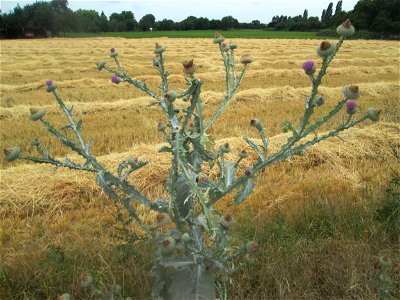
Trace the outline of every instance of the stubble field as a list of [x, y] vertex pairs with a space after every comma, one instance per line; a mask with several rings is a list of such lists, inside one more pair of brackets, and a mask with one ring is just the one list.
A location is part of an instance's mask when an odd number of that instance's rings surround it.
[[[357, 102], [361, 114], [370, 106], [382, 109], [381, 122], [375, 123], [367, 122], [308, 150], [306, 154], [272, 167], [257, 178], [257, 187], [253, 195], [240, 207], [231, 206], [230, 199], [224, 199], [219, 207], [235, 216], [237, 238], [259, 240], [262, 247], [257, 264], [235, 275], [230, 290], [233, 299], [281, 299], [376, 298], [379, 290], [379, 255], [387, 255], [395, 262], [390, 272], [392, 297], [400, 298], [400, 251], [399, 240], [400, 221], [390, 217], [399, 211], [399, 200], [388, 188], [398, 188], [392, 182], [399, 178], [400, 130], [399, 41], [346, 41], [328, 71], [319, 92], [327, 102], [316, 112], [317, 116], [327, 112], [341, 99], [343, 85], [358, 84], [362, 95]], [[146, 107], [151, 98], [125, 84], [113, 85], [107, 72], [98, 72], [94, 63], [108, 58], [109, 48], [116, 47], [126, 73], [156, 89], [160, 79], [152, 66], [154, 43], [159, 42], [166, 47], [167, 70], [171, 71], [170, 83], [177, 90], [185, 88], [181, 62], [193, 58], [198, 66], [197, 77], [203, 80], [203, 100], [206, 104], [206, 119], [211, 116], [224, 95], [224, 72], [218, 49], [209, 39], [154, 39], [89, 38], [85, 39], [60, 39], [1, 41], [1, 100], [0, 111], [1, 149], [17, 145], [26, 153], [33, 153], [31, 141], [37, 137], [45, 144], [50, 144], [53, 155], [62, 157], [69, 153], [38, 124], [29, 120], [29, 108], [45, 107], [49, 121], [60, 127], [67, 124], [53, 98], [44, 88], [44, 80], [51, 79], [57, 83], [63, 100], [74, 107], [75, 116], [82, 119], [84, 137], [94, 137], [93, 151], [101, 161], [115, 170], [119, 161], [134, 156], [151, 163], [132, 179], [152, 200], [163, 193], [168, 171], [169, 157], [156, 152], [162, 144], [162, 137], [157, 131], [157, 123], [163, 116], [157, 107]], [[148, 297], [151, 285], [149, 271], [151, 266], [147, 242], [138, 241], [130, 258], [122, 261], [117, 246], [121, 241], [112, 238], [114, 206], [97, 185], [92, 175], [19, 162], [6, 163], [1, 156], [0, 209], [0, 299], [51, 299], [64, 292], [70, 292], [77, 299], [85, 299], [90, 296], [79, 287], [79, 274], [86, 269], [92, 272], [100, 286], [110, 284], [113, 277], [122, 285], [126, 294], [140, 300]], [[273, 152], [288, 136], [282, 132], [281, 123], [286, 120], [297, 124], [302, 114], [304, 99], [310, 91], [309, 80], [300, 67], [306, 59], [316, 60], [318, 68], [321, 64], [316, 54], [317, 40], [272, 40], [236, 39], [238, 57], [248, 52], [255, 58], [233, 103], [211, 130], [218, 144], [228, 141], [233, 147], [233, 156], [245, 146], [242, 135], [257, 137], [249, 125], [249, 120], [257, 116], [266, 125]], [[335, 128], [341, 121], [340, 117], [324, 127], [322, 131]], [[154, 215], [142, 211], [147, 223], [154, 224]]]

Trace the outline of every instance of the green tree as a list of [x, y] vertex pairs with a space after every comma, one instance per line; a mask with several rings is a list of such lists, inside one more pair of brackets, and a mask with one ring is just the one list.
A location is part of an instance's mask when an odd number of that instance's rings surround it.
[[338, 1], [336, 6], [334, 15], [336, 15], [342, 12], [342, 0], [341, 0], [339, 1]]
[[308, 11], [306, 8], [303, 13], [303, 19], [306, 20], [308, 19]]
[[237, 19], [236, 19], [231, 16], [226, 16], [221, 19], [221, 25], [223, 30], [238, 28], [239, 27], [239, 23]]
[[321, 21], [324, 22], [326, 18], [326, 11], [324, 8], [321, 15]]
[[263, 25], [261, 23], [259, 20], [253, 20], [251, 23], [253, 29], [261, 29]]
[[196, 29], [196, 25], [198, 22], [198, 18], [194, 16], [190, 16], [180, 22], [181, 28], [183, 30], [194, 30]]
[[80, 32], [99, 32], [100, 30], [100, 17], [97, 11], [93, 10], [88, 10], [80, 9], [75, 12], [75, 18], [76, 30]]
[[349, 15], [356, 29], [362, 29], [380, 33], [384, 37], [388, 37], [391, 35], [400, 35], [400, 0], [359, 0]]
[[17, 28], [21, 29], [25, 27], [26, 23], [26, 17], [24, 13], [24, 10], [19, 6], [21, 5], [17, 4], [12, 13], [4, 15], [4, 22], [7, 27], [13, 28]]
[[103, 11], [102, 12], [100, 16], [100, 31], [104, 32], [108, 32], [109, 30], [108, 20], [106, 15], [105, 15]]
[[333, 4], [334, 3], [330, 2], [327, 8], [325, 16], [325, 20], [328, 21], [332, 18], [333, 14]]
[[72, 11], [68, 6], [68, 1], [66, 0], [52, 0], [50, 4], [50, 6], [53, 12], [52, 28], [51, 32], [55, 35], [59, 35], [59, 32], [62, 31], [65, 35], [67, 31], [71, 30], [73, 28], [74, 20], [74, 15]]
[[150, 14], [147, 14], [141, 18], [139, 22], [139, 28], [143, 31], [149, 31], [150, 29], [155, 27], [155, 19], [154, 15]]
[[50, 29], [52, 26], [53, 16], [53, 12], [49, 2], [36, 2], [25, 6], [23, 10], [27, 21], [25, 25], [26, 27], [41, 28], [45, 30]]
[[175, 24], [174, 20], [166, 19], [165, 18], [161, 21], [156, 22], [156, 28], [157, 30], [166, 31], [174, 30]]
[[120, 13], [115, 13], [111, 14], [109, 24], [109, 29], [112, 31], [117, 31], [121, 32], [126, 31], [134, 31], [137, 27], [137, 22], [135, 18], [133, 13], [130, 11], [123, 11]]

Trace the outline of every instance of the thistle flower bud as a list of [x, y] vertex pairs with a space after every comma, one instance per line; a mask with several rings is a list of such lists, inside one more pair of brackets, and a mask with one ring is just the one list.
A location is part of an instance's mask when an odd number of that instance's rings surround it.
[[104, 61], [100, 61], [97, 65], [97, 69], [99, 70], [102, 70], [105, 66], [106, 65], [106, 61], [102, 60]]
[[348, 37], [353, 35], [355, 31], [355, 30], [351, 23], [349, 19], [348, 19], [342, 23], [342, 24], [337, 27], [337, 32], [339, 35], [340, 36]]
[[237, 47], [237, 44], [231, 43], [229, 44], [228, 45], [231, 50], [237, 49], [238, 45]]
[[93, 283], [93, 279], [92, 276], [88, 273], [85, 273], [81, 275], [80, 279], [80, 283], [81, 287], [88, 288], [86, 287], [90, 287]]
[[250, 170], [246, 170], [245, 173], [244, 173], [246, 177], [250, 177], [251, 175], [252, 174]]
[[346, 112], [351, 115], [355, 114], [357, 111], [356, 107], [357, 105], [355, 101], [350, 101], [346, 103]]
[[118, 76], [114, 75], [111, 77], [111, 82], [115, 84], [119, 84], [121, 81], [121, 80]]
[[30, 111], [31, 115], [30, 116], [30, 120], [35, 121], [42, 119], [42, 118], [45, 114], [45, 110], [43, 109], [37, 110], [39, 109], [31, 108]]
[[334, 50], [335, 50], [334, 46], [329, 43], [330, 42], [324, 41], [323, 41], [317, 49], [317, 53], [320, 57], [325, 58], [333, 54]]
[[160, 66], [160, 59], [156, 57], [152, 59], [153, 65], [153, 66], [158, 67]]
[[19, 158], [21, 152], [20, 148], [16, 147], [11, 147], [13, 148], [4, 149], [4, 152], [6, 161], [11, 162]]
[[191, 238], [189, 234], [188, 233], [184, 233], [181, 237], [181, 240], [185, 242], [186, 243], [191, 241]]
[[51, 92], [55, 90], [57, 87], [58, 86], [54, 83], [53, 82], [53, 81], [49, 79], [49, 80], [46, 81], [45, 84], [47, 92]]
[[164, 98], [169, 101], [172, 102], [177, 98], [177, 95], [175, 91], [173, 90], [168, 91], [165, 95], [164, 93]]
[[184, 74], [185, 74], [189, 76], [193, 76], [193, 75], [196, 71], [197, 70], [197, 66], [193, 63], [194, 59], [183, 62], [182, 64], [184, 68], [183, 69]]
[[302, 66], [303, 70], [304, 70], [305, 74], [309, 75], [313, 75], [315, 73], [316, 69], [315, 70], [315, 65], [314, 61], [310, 60], [306, 61], [305, 61]]
[[260, 120], [258, 119], [253, 119], [250, 121], [250, 125], [261, 131], [262, 129], [263, 131], [263, 126]]
[[227, 52], [231, 49], [230, 48], [226, 43], [221, 43], [220, 46], [222, 50], [222, 51]]
[[154, 53], [158, 55], [163, 53], [166, 49], [166, 48], [157, 43], [156, 42], [155, 47]]
[[380, 116], [381, 110], [376, 110], [375, 108], [371, 107], [370, 106], [367, 110], [367, 115], [369, 119], [375, 122], [378, 121]]
[[110, 57], [117, 57], [118, 55], [118, 53], [115, 48], [111, 48], [110, 51]]
[[354, 85], [348, 85], [344, 87], [343, 87], [342, 91], [346, 98], [351, 99], [356, 99], [360, 97], [359, 89], [358, 86]]
[[229, 228], [234, 224], [234, 220], [232, 216], [231, 215], [227, 215], [225, 216], [221, 216], [220, 219], [220, 223], [223, 227], [227, 229], [228, 228]]
[[256, 253], [259, 249], [259, 244], [257, 242], [253, 241], [249, 241], [246, 245], [246, 250], [251, 253]]
[[217, 32], [216, 32], [215, 36], [213, 40], [213, 43], [216, 44], [221, 44], [225, 39], [224, 37]]
[[135, 167], [139, 164], [139, 160], [136, 156], [135, 158], [130, 158], [126, 161], [133, 167]]
[[158, 124], [158, 128], [157, 126], [158, 131], [162, 132], [163, 131], [167, 128], [167, 127], [168, 126], [160, 121]]
[[381, 256], [379, 259], [379, 263], [381, 267], [386, 268], [387, 268], [391, 267], [392, 263], [391, 259], [389, 257], [385, 256]]
[[158, 227], [162, 227], [167, 224], [170, 220], [170, 216], [166, 213], [159, 213], [156, 217], [157, 224], [155, 225]]
[[247, 152], [245, 151], [247, 150], [241, 150], [243, 151], [239, 152], [239, 157], [242, 158], [247, 158], [249, 156]]
[[249, 64], [253, 62], [253, 58], [248, 54], [244, 54], [246, 55], [243, 55], [240, 61], [240, 63], [245, 64], [245, 65]]
[[161, 242], [162, 249], [162, 253], [165, 255], [171, 255], [175, 248], [175, 239], [171, 237], [166, 237], [168, 238], [164, 238]]
[[316, 96], [314, 100], [313, 99], [313, 104], [316, 106], [320, 106], [324, 104], [325, 101], [322, 96]]
[[229, 153], [231, 150], [229, 143], [225, 143], [225, 144], [220, 146], [219, 148], [221, 151], [221, 152], [225, 153]]
[[60, 300], [71, 300], [71, 297], [69, 293], [65, 293], [63, 294], [56, 299]]

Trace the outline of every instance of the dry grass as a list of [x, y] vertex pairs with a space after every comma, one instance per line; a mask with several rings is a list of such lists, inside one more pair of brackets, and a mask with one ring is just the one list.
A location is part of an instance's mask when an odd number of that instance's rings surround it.
[[[316, 115], [329, 111], [341, 95], [341, 86], [350, 83], [359, 84], [362, 96], [358, 102], [361, 111], [371, 106], [383, 108], [382, 123], [376, 124], [366, 123], [341, 135], [342, 139], [335, 138], [315, 146], [302, 156], [272, 167], [257, 178], [257, 190], [242, 207], [231, 206], [229, 197], [220, 202], [220, 208], [231, 213], [239, 220], [237, 228], [239, 238], [261, 240], [263, 248], [257, 266], [235, 275], [231, 292], [234, 299], [280, 299], [376, 298], [378, 287], [377, 256], [387, 254], [398, 263], [391, 272], [393, 290], [400, 288], [399, 245], [383, 234], [380, 225], [374, 221], [374, 212], [386, 202], [385, 191], [394, 172], [400, 172], [400, 167], [393, 153], [400, 149], [399, 67], [398, 42], [374, 41], [348, 41], [332, 65], [320, 91], [327, 101]], [[65, 102], [75, 105], [75, 115], [84, 120], [84, 135], [95, 139], [93, 151], [102, 162], [114, 169], [118, 162], [129, 156], [137, 156], [151, 162], [140, 174], [131, 178], [151, 199], [163, 193], [169, 162], [169, 156], [156, 153], [161, 139], [155, 127], [162, 114], [154, 107], [145, 107], [152, 100], [126, 85], [112, 86], [106, 73], [96, 71], [94, 63], [107, 56], [108, 47], [114, 46], [118, 49], [127, 72], [155, 88], [160, 83], [150, 63], [155, 39], [129, 40], [113, 38], [73, 39], [60, 39], [24, 41], [1, 41], [1, 103], [0, 108], [1, 148], [17, 145], [29, 153], [31, 140], [39, 136], [44, 143], [50, 143], [55, 156], [62, 156], [68, 153], [37, 124], [28, 121], [29, 107], [44, 106], [48, 112], [48, 118], [58, 126], [65, 124], [51, 96], [44, 92], [43, 83], [48, 78], [55, 79]], [[76, 277], [83, 270], [88, 269], [96, 273], [96, 281], [110, 284], [110, 272], [98, 254], [108, 262], [113, 274], [129, 294], [141, 299], [147, 297], [150, 287], [148, 271], [150, 259], [146, 244], [138, 243], [139, 257], [121, 263], [115, 253], [116, 241], [111, 238], [114, 207], [96, 184], [92, 175], [17, 162], [5, 163], [1, 157], [0, 226], [1, 283], [0, 298], [49, 298], [68, 290], [78, 298], [88, 297], [79, 287]], [[299, 67], [305, 59], [315, 59], [316, 40], [237, 40], [239, 53], [251, 53], [256, 59], [232, 105], [211, 129], [219, 144], [229, 140], [235, 153], [245, 147], [241, 135], [255, 136], [247, 122], [256, 115], [267, 125], [273, 152], [285, 141], [286, 135], [280, 133], [282, 120], [297, 122], [301, 115], [304, 97], [309, 91], [308, 81]], [[198, 77], [205, 81], [203, 99], [207, 106], [205, 113], [209, 118], [223, 95], [223, 69], [214, 45], [204, 39], [156, 39], [167, 47], [167, 68], [173, 71], [171, 82], [178, 88], [184, 88], [180, 62], [192, 57], [199, 66]], [[148, 224], [154, 222], [154, 216], [143, 208], [140, 213]], [[285, 226], [281, 228], [276, 218], [277, 208], [283, 216]], [[322, 128], [329, 131], [338, 120]], [[57, 246], [66, 258], [60, 257]], [[400, 297], [396, 290], [392, 296]]]

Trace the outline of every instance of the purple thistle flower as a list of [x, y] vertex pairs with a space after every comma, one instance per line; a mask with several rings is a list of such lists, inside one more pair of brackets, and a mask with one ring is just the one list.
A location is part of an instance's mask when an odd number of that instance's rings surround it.
[[111, 78], [112, 83], [117, 84], [119, 84], [121, 81], [119, 77], [115, 75], [114, 74]]
[[246, 170], [245, 173], [245, 174], [248, 178], [249, 176], [250, 178], [251, 172], [250, 170]]
[[350, 101], [346, 103], [346, 112], [351, 115], [356, 113], [356, 109], [357, 103], [354, 101]]
[[115, 51], [115, 48], [111, 48], [110, 51], [112, 53], [116, 52]]
[[310, 75], [314, 74], [315, 70], [315, 65], [314, 61], [310, 60], [304, 62], [302, 67], [305, 73], [305, 74]]
[[54, 82], [50, 79], [48, 80], [46, 80], [45, 85], [47, 86], [51, 86], [53, 83]]

